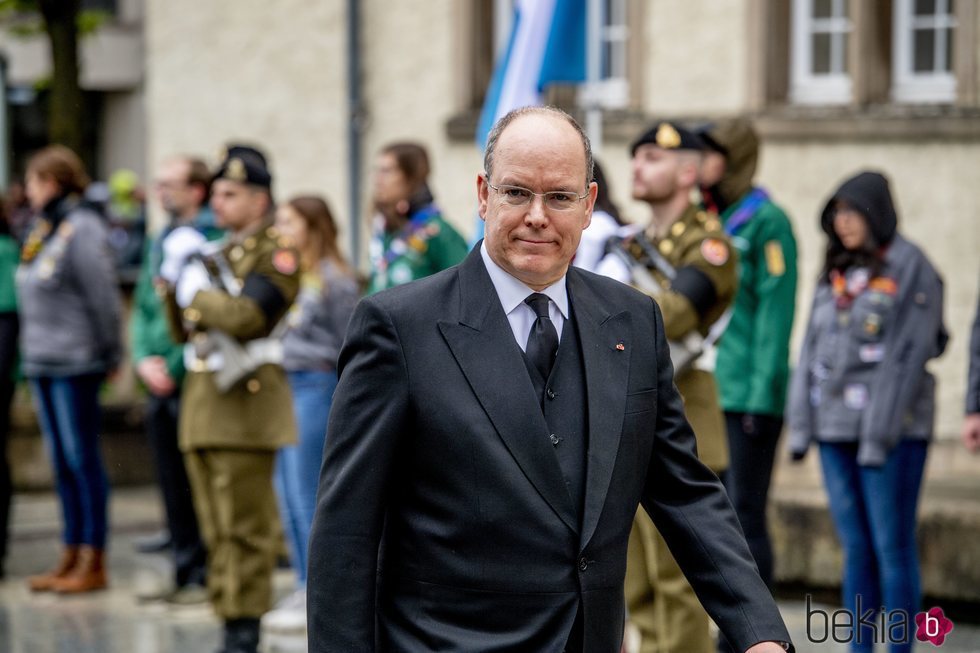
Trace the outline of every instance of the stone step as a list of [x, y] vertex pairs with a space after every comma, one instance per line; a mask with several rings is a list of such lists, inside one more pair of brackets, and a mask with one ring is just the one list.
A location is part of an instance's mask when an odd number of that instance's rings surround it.
[[[980, 606], [980, 547], [976, 544], [980, 529], [980, 457], [967, 454], [958, 441], [937, 441], [931, 446], [919, 509], [918, 536], [924, 596], [937, 600]], [[798, 465], [780, 461], [775, 471], [769, 511], [777, 580], [781, 585], [838, 591], [842, 574], [842, 555], [831, 519], [815, 453], [811, 451], [806, 460]]]

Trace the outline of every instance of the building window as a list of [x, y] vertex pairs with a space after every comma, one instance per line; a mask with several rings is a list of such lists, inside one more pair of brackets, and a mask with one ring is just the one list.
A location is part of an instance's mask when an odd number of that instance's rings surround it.
[[623, 108], [629, 104], [629, 39], [628, 8], [626, 0], [604, 0], [603, 5], [603, 25], [600, 31], [601, 55], [600, 77], [602, 81], [601, 104], [607, 108]]
[[954, 39], [957, 22], [954, 10], [954, 0], [895, 0], [893, 54], [893, 77], [892, 98], [899, 102], [952, 102], [956, 97], [956, 79], [953, 68]]
[[801, 104], [845, 104], [852, 100], [852, 80], [850, 71], [848, 50], [852, 27], [848, 0], [793, 0], [792, 11], [792, 57], [790, 101]]

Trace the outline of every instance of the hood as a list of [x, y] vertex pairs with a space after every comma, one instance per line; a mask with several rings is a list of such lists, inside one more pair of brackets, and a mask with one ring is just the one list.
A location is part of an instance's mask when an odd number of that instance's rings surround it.
[[716, 187], [724, 204], [729, 206], [751, 190], [757, 166], [759, 149], [758, 137], [749, 119], [738, 117], [718, 121], [699, 130], [709, 146], [725, 155], [726, 159], [726, 169], [723, 177]]
[[827, 201], [821, 215], [821, 228], [832, 238], [837, 238], [833, 228], [833, 204], [838, 201], [843, 201], [859, 211], [866, 217], [871, 233], [879, 246], [887, 245], [894, 238], [897, 227], [897, 216], [890, 191], [888, 179], [882, 174], [874, 171], [864, 171], [846, 180]]

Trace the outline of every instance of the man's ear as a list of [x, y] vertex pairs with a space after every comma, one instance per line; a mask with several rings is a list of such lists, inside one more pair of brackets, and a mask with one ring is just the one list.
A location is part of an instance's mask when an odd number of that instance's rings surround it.
[[478, 204], [478, 211], [481, 219], [486, 219], [486, 213], [489, 200], [489, 192], [490, 190], [487, 178], [485, 174], [481, 173], [477, 178]]
[[589, 185], [587, 192], [588, 197], [584, 200], [587, 205], [587, 215], [582, 228], [585, 229], [590, 225], [594, 207], [597, 198], [598, 190], [597, 182], [592, 181]]

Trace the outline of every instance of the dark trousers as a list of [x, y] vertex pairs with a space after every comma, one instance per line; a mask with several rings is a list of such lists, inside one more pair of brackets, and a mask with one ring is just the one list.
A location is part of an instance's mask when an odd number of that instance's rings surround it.
[[16, 385], [14, 379], [14, 372], [17, 356], [18, 330], [18, 318], [15, 312], [0, 313], [0, 577], [4, 576], [3, 567], [8, 544], [10, 507], [12, 498], [12, 484], [9, 463], [7, 456], [7, 446], [10, 428], [10, 411]]
[[[725, 412], [726, 425], [730, 452], [730, 464], [722, 479], [733, 505], [763, 581], [771, 588], [773, 583], [773, 555], [767, 526], [766, 513], [768, 494], [777, 445], [783, 424], [782, 417], [757, 415], [748, 416], [743, 413]], [[718, 650], [724, 653], [733, 651], [724, 636], [719, 635]]]
[[175, 583], [179, 587], [192, 583], [206, 584], [206, 550], [201, 537], [195, 513], [191, 489], [181, 452], [178, 447], [179, 395], [160, 397], [151, 395], [146, 405], [145, 421], [146, 429], [152, 448], [165, 509], [168, 528], [171, 534], [175, 559]]

